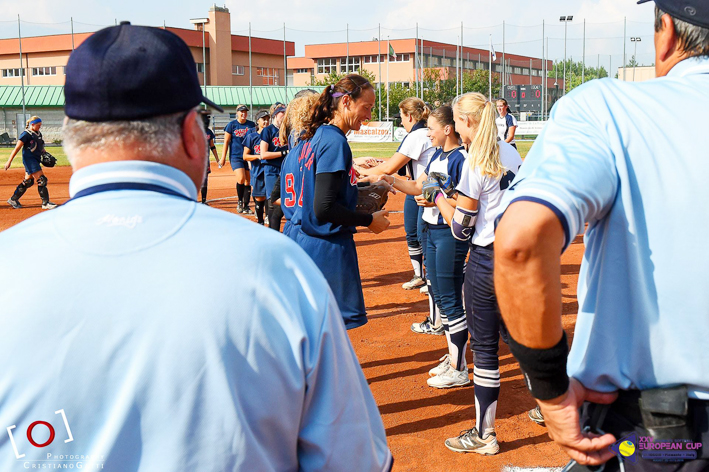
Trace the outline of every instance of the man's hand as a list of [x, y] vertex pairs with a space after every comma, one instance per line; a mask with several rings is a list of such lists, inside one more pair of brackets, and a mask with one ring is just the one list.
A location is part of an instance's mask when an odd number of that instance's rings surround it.
[[568, 391], [560, 397], [549, 401], [538, 401], [550, 437], [563, 448], [566, 453], [579, 464], [586, 465], [601, 465], [616, 455], [609, 448], [617, 439], [611, 434], [599, 435], [591, 433], [583, 433], [580, 427], [579, 408], [584, 401], [602, 404], [612, 403], [617, 397], [617, 392], [603, 393], [587, 389], [577, 379], [571, 378]]

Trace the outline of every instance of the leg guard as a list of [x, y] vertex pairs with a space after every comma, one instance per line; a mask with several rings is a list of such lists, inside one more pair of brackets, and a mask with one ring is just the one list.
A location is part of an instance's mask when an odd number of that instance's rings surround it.
[[27, 189], [34, 185], [34, 180], [31, 175], [29, 178], [22, 181], [17, 187], [12, 197], [13, 200], [17, 201], [23, 196]]
[[38, 178], [37, 182], [38, 188], [38, 192], [41, 198], [43, 204], [49, 203], [49, 195], [47, 185], [48, 180], [44, 174]]

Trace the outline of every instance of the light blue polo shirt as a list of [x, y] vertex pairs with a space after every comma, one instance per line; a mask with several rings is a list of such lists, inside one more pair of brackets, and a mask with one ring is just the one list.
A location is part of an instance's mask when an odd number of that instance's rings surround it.
[[[131, 161], [99, 164], [79, 170], [71, 178], [70, 193], [75, 197], [96, 188], [106, 190], [72, 200], [54, 211], [43, 213], [0, 233], [0, 247], [4, 248], [0, 270], [0, 426], [0, 470], [9, 471], [82, 464], [82, 470], [161, 471], [204, 471], [389, 470], [392, 462], [379, 412], [355, 356], [328, 285], [308, 256], [290, 239], [234, 215], [197, 204], [195, 184], [181, 171], [156, 163]], [[117, 186], [163, 190], [109, 190]]]
[[702, 114], [709, 110], [709, 57], [682, 60], [664, 77], [640, 83], [628, 83], [610, 79], [594, 80], [574, 90], [553, 107], [550, 120], [531, 149], [511, 188], [505, 195], [506, 203], [527, 199], [545, 205], [557, 214], [566, 234], [565, 249], [588, 222], [578, 288], [579, 311], [567, 372], [593, 390], [642, 389], [688, 383], [692, 397], [709, 398], [709, 250], [707, 246], [709, 227], [709, 133], [702, 131]]

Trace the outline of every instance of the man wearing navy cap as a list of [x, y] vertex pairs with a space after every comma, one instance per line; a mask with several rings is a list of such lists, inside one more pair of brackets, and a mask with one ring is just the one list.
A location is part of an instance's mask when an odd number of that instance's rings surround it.
[[[501, 312], [510, 333], [510, 349], [518, 360], [528, 386], [540, 407], [550, 435], [574, 460], [565, 470], [709, 471], [709, 356], [706, 349], [709, 332], [709, 252], [706, 247], [709, 161], [709, 134], [689, 131], [697, 129], [696, 114], [687, 113], [687, 104], [698, 110], [709, 110], [709, 3], [705, 0], [655, 0], [655, 64], [657, 79], [633, 84], [612, 79], [593, 80], [569, 93], [554, 106], [550, 118], [505, 196], [508, 207], [498, 226], [495, 241], [495, 283]], [[561, 271], [560, 254], [584, 231], [585, 252], [579, 275], [577, 320], [570, 354], [562, 325]]]
[[[33, 217], [0, 234], [0, 245], [6, 249], [0, 269], [0, 423], [8, 433], [0, 437], [0, 471], [12, 471], [38, 468], [137, 471], [390, 470], [392, 462], [379, 412], [353, 352], [327, 282], [307, 255], [291, 241], [239, 217], [195, 202], [205, 171], [205, 134], [199, 111], [200, 102], [219, 109], [202, 95], [191, 53], [183, 41], [169, 31], [123, 24], [96, 32], [73, 52], [66, 67], [64, 145], [74, 170], [70, 185], [71, 200], [55, 211]], [[41, 266], [26, 264], [27, 256], [50, 240], [51, 251], [42, 251]], [[215, 237], [254, 251], [224, 251], [214, 244]], [[239, 285], [216, 291], [212, 280], [241, 279]], [[213, 279], [194, 277], [207, 264]], [[36, 279], [35, 285], [16, 283]]]

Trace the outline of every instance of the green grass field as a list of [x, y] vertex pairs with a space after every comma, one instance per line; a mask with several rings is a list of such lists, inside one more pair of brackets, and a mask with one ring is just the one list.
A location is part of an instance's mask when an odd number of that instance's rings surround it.
[[[390, 143], [351, 143], [351, 147], [355, 158], [363, 156], [375, 157], [384, 159], [392, 156], [399, 146], [398, 142]], [[69, 164], [63, 148], [59, 146], [51, 146], [46, 149], [57, 158], [57, 166], [68, 166]], [[525, 158], [533, 142], [517, 142], [518, 149], [522, 158]], [[8, 147], [0, 148], [0, 166], [4, 165], [11, 153], [13, 148]], [[21, 152], [13, 159], [12, 168], [22, 168]], [[222, 150], [222, 145], [217, 145], [217, 152], [220, 157]]]

